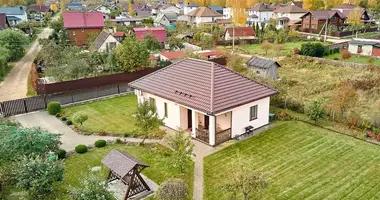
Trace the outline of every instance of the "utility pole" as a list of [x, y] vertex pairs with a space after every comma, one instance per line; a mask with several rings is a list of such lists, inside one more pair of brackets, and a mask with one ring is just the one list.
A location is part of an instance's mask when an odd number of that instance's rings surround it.
[[234, 53], [235, 47], [235, 24], [233, 21], [233, 29], [232, 27], [233, 32], [232, 35], [233, 33], [232, 38], [233, 36], [232, 41], [232, 55]]
[[326, 18], [325, 31], [324, 41], [325, 43], [327, 39], [327, 35], [328, 23], [328, 18]]

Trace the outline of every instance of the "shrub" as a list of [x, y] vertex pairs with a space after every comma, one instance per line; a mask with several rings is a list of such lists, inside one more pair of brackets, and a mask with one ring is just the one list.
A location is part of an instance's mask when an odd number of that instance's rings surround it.
[[63, 149], [58, 149], [56, 153], [58, 157], [58, 159], [64, 159], [66, 157], [66, 153], [68, 153]]
[[301, 55], [315, 57], [323, 57], [325, 49], [321, 43], [309, 43], [311, 42], [302, 44], [300, 52]]
[[74, 122], [81, 125], [82, 126], [84, 122], [88, 119], [88, 116], [82, 113], [78, 112], [79, 113], [75, 113], [72, 118], [73, 119], [73, 123]]
[[298, 48], [294, 48], [293, 51], [294, 56], [295, 55], [299, 55], [300, 54], [300, 50]]
[[158, 200], [178, 200], [185, 199], [188, 195], [188, 187], [186, 183], [183, 179], [175, 178], [171, 178], [173, 179], [170, 179], [161, 184], [160, 187], [159, 187], [156, 195]]
[[100, 148], [106, 146], [106, 141], [104, 140], [97, 140], [95, 143], [95, 147]]
[[66, 125], [72, 125], [72, 121], [71, 120], [67, 120], [66, 123]]
[[342, 61], [343, 60], [350, 58], [351, 56], [350, 51], [349, 53], [347, 49], [343, 49], [341, 52], [341, 56], [340, 56]]
[[51, 115], [56, 115], [56, 114], [61, 112], [61, 104], [59, 102], [53, 101], [54, 102], [50, 102], [47, 106], [47, 112]]
[[75, 151], [80, 154], [86, 153], [88, 150], [87, 146], [82, 144], [80, 145], [79, 145], [75, 147]]
[[72, 188], [72, 186], [69, 190], [69, 193], [71, 197], [71, 199], [76, 200], [110, 200], [114, 199], [112, 194], [108, 191], [103, 179], [95, 174], [89, 174], [85, 179], [80, 182], [80, 187], [82, 188]]
[[115, 142], [117, 144], [122, 144], [124, 142], [119, 138], [117, 138]]
[[279, 114], [278, 112], [278, 119], [280, 120], [284, 120], [286, 121], [291, 120], [294, 118], [287, 112], [289, 111], [283, 110], [282, 111], [281, 110]]
[[60, 113], [56, 113], [55, 115], [58, 119], [59, 117], [60, 119], [61, 115]]
[[62, 121], [66, 121], [67, 119], [67, 117], [62, 117], [61, 119]]

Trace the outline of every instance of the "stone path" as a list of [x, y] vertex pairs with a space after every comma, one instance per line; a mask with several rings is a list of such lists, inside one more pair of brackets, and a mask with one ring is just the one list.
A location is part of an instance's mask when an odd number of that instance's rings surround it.
[[[54, 116], [50, 115], [45, 111], [40, 111], [14, 116], [11, 117], [11, 118], [21, 123], [22, 126], [27, 127], [40, 127], [45, 130], [52, 133], [61, 134], [61, 141], [62, 143], [60, 147], [68, 151], [74, 150], [76, 146], [80, 144], [89, 145], [93, 145], [95, 141], [100, 139], [109, 140], [115, 140], [119, 137], [105, 136], [98, 136], [92, 135], [84, 136], [86, 135], [81, 135], [77, 133], [67, 126]], [[119, 138], [122, 140], [133, 142], [139, 142], [143, 139], [137, 138]], [[147, 143], [156, 143], [162, 140], [156, 140], [148, 139], [144, 141]]]

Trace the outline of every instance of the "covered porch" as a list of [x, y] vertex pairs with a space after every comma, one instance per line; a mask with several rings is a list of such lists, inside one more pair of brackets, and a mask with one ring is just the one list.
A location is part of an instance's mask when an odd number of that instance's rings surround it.
[[181, 128], [186, 130], [190, 130], [192, 137], [200, 141], [212, 146], [218, 145], [231, 139], [232, 114], [232, 111], [228, 112], [215, 116], [200, 112], [192, 109], [181, 107], [180, 122], [181, 120]]

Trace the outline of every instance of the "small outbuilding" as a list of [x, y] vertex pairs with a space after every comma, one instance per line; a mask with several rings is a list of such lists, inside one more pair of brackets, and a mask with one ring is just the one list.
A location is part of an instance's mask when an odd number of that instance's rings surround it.
[[108, 33], [104, 31], [102, 31], [97, 37], [92, 44], [89, 49], [91, 52], [98, 51], [96, 52], [108, 53], [112, 51], [114, 49], [119, 45], [122, 44], [110, 33]]
[[367, 56], [380, 57], [380, 40], [356, 38], [348, 42], [349, 46], [348, 47], [348, 51], [353, 54], [359, 54], [357, 55]]
[[278, 68], [281, 67], [279, 63], [273, 60], [264, 58], [260, 58], [255, 56], [252, 56], [246, 63], [247, 69], [250, 70], [255, 73], [259, 76], [266, 78], [271, 78], [269, 79], [275, 80], [277, 77]]
[[125, 192], [124, 200], [129, 199], [144, 192], [149, 192], [151, 190], [148, 185], [145, 181], [140, 174], [142, 170], [150, 166], [148, 166], [138, 159], [132, 156], [126, 152], [113, 149], [109, 154], [108, 154], [103, 158], [101, 162], [109, 168], [108, 183], [117, 180], [121, 181], [127, 188]]

